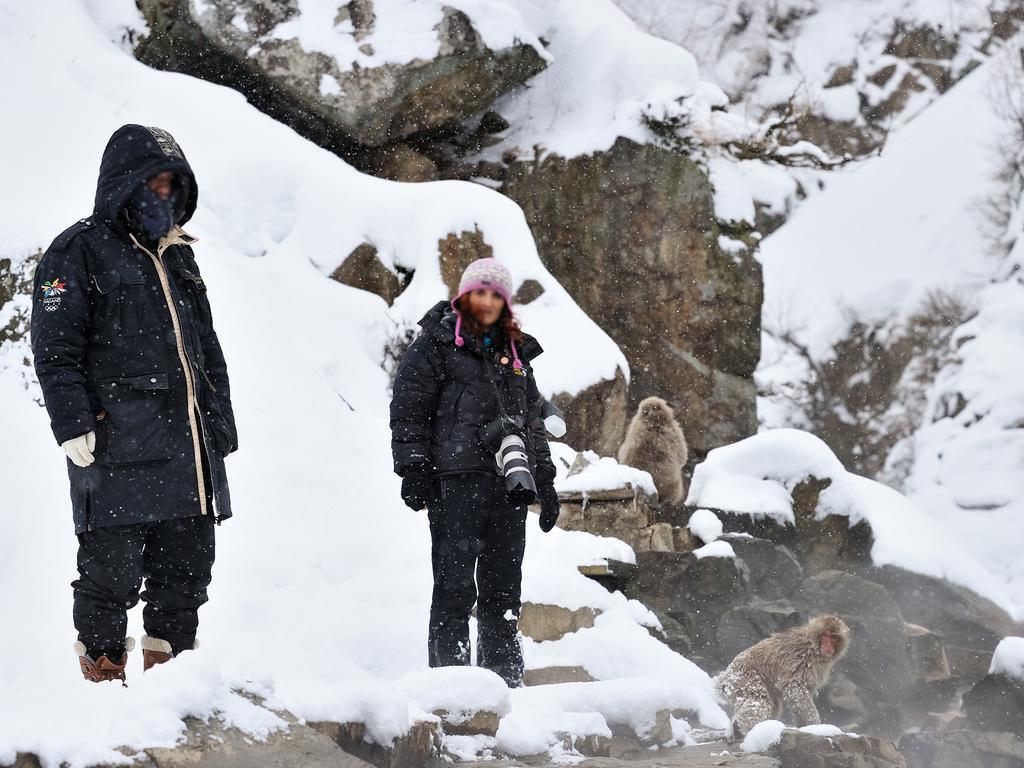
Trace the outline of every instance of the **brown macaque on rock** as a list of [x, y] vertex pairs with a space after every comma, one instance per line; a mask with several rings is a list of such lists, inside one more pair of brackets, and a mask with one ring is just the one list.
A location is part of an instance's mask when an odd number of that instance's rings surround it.
[[686, 439], [671, 407], [662, 398], [650, 397], [642, 401], [627, 430], [624, 442], [618, 453], [618, 463], [646, 471], [651, 475], [661, 501], [675, 504], [683, 501], [684, 491], [682, 471], [688, 457], [688, 448]]
[[831, 614], [814, 617], [807, 625], [775, 633], [737, 655], [724, 671], [714, 679], [716, 690], [732, 708], [734, 738], [742, 738], [759, 722], [780, 717], [784, 707], [789, 707], [798, 726], [821, 723], [812, 695], [827, 681], [834, 663], [847, 651], [850, 630], [841, 619]]

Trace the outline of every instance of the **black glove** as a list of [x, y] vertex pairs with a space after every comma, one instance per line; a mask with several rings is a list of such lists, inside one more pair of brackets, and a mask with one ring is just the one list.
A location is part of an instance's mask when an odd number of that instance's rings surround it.
[[560, 504], [557, 493], [553, 485], [549, 485], [538, 488], [538, 495], [540, 500], [541, 508], [539, 523], [541, 530], [546, 533], [556, 526], [560, 511]]
[[402, 479], [401, 496], [405, 504], [414, 511], [419, 511], [426, 507], [432, 496], [432, 477], [430, 471], [425, 468], [416, 467], [408, 469]]

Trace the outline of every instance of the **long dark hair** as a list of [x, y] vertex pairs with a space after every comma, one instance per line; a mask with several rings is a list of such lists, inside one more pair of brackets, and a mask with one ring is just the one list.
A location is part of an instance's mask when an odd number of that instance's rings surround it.
[[[495, 326], [504, 340], [521, 346], [524, 337], [518, 321], [510, 309], [508, 302], [505, 302], [500, 316]], [[455, 300], [455, 306], [461, 314], [463, 327], [475, 338], [479, 345], [487, 329], [479, 322], [470, 309], [468, 295], [464, 295]]]

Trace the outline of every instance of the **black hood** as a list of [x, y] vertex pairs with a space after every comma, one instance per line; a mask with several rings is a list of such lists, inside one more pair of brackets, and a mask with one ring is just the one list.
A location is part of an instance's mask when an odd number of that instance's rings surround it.
[[439, 340], [445, 342], [454, 342], [456, 317], [450, 303], [446, 301], [440, 301], [429, 310], [418, 323], [424, 330], [430, 333]]
[[95, 212], [116, 227], [120, 227], [120, 214], [131, 194], [150, 177], [168, 170], [188, 179], [188, 196], [181, 215], [175, 224], [182, 225], [191, 218], [197, 205], [198, 189], [192, 170], [180, 147], [169, 132], [159, 128], [130, 124], [116, 130], [108, 142], [102, 157], [95, 201]]
[[[449, 301], [438, 301], [423, 317], [418, 323], [426, 332], [430, 333], [441, 342], [454, 343], [455, 336], [456, 318], [455, 312]], [[534, 359], [544, 351], [538, 341], [531, 335], [524, 333], [524, 341], [518, 351], [521, 358], [528, 361]], [[461, 335], [465, 338], [473, 338], [463, 324]], [[473, 349], [474, 345], [470, 344], [469, 348]]]

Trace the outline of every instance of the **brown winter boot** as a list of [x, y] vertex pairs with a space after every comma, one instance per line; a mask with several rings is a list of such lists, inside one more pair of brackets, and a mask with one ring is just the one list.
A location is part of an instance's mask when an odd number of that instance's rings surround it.
[[173, 658], [173, 653], [171, 645], [167, 641], [145, 635], [141, 639], [141, 645], [143, 653], [143, 658], [144, 672], [157, 665], [165, 663]]
[[94, 682], [103, 682], [115, 680], [120, 680], [125, 685], [126, 676], [125, 671], [129, 652], [134, 648], [134, 638], [126, 638], [125, 645], [125, 652], [121, 659], [117, 662], [111, 660], [105, 655], [100, 656], [98, 660], [93, 660], [87, 653], [85, 646], [80, 642], [74, 643], [74, 648], [79, 657], [80, 667], [85, 679]]

